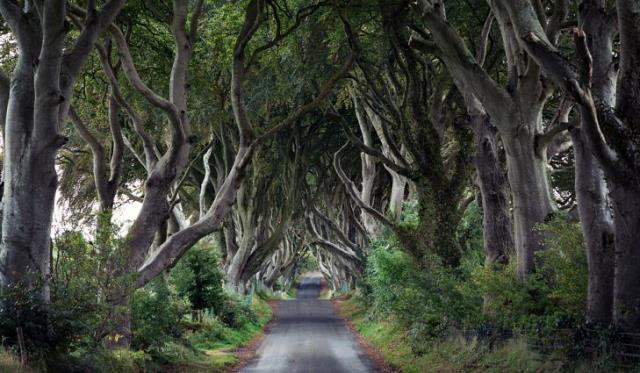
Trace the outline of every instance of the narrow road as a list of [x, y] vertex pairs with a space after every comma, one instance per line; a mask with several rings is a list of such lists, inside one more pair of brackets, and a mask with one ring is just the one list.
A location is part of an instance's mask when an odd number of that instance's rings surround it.
[[241, 372], [246, 373], [256, 373], [277, 372], [292, 373], [296, 372], [341, 373], [376, 372], [374, 365], [361, 349], [353, 335], [343, 324], [330, 301], [319, 300], [321, 276], [303, 278], [297, 294], [297, 299], [277, 302], [276, 317], [258, 350], [257, 355]]

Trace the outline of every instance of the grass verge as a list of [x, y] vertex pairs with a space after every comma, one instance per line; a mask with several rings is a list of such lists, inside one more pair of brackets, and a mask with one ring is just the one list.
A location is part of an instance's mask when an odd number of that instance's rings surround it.
[[493, 348], [473, 340], [469, 341], [462, 337], [453, 337], [442, 340], [427, 342], [425, 348], [421, 348], [419, 352], [414, 350], [408, 340], [408, 332], [391, 319], [379, 320], [373, 320], [367, 316], [367, 309], [352, 297], [348, 299], [337, 301], [342, 316], [353, 323], [355, 328], [367, 342], [380, 352], [387, 364], [397, 371], [409, 373], [432, 372], [555, 372], [566, 371], [567, 367], [565, 361], [561, 357], [543, 356], [529, 348], [525, 341], [516, 339]]

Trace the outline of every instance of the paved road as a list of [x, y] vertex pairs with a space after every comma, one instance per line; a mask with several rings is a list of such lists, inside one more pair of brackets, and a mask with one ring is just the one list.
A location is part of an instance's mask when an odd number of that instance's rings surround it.
[[330, 301], [318, 300], [321, 277], [304, 277], [298, 290], [297, 299], [277, 302], [276, 317], [258, 350], [257, 355], [241, 372], [250, 373], [282, 372], [287, 373], [301, 372], [308, 373], [346, 373], [375, 372], [374, 366], [359, 346], [356, 340], [337, 315]]

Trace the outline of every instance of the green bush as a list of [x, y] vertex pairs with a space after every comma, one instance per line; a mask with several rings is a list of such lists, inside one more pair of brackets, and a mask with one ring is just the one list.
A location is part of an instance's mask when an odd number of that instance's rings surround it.
[[250, 305], [238, 296], [229, 294], [225, 299], [217, 313], [217, 317], [225, 324], [231, 327], [240, 327], [245, 324], [250, 323], [256, 323], [257, 318]]
[[517, 280], [514, 261], [505, 267], [478, 267], [472, 276], [470, 283], [465, 286], [467, 295], [478, 292], [485, 295], [484, 318], [502, 328], [543, 335], [552, 335], [559, 329], [576, 327], [583, 323], [586, 302], [587, 280], [587, 269], [586, 258], [580, 230], [577, 224], [570, 224], [560, 217], [539, 227], [546, 237], [545, 244], [546, 249], [537, 253], [538, 269], [524, 281]]
[[113, 350], [99, 349], [93, 352], [90, 356], [90, 361], [87, 361], [86, 371], [90, 371], [100, 373], [120, 373], [143, 372], [145, 371], [145, 367], [151, 358], [142, 351], [133, 351], [123, 348]]
[[153, 280], [147, 287], [137, 290], [134, 294], [131, 305], [132, 321], [131, 323], [133, 339], [132, 346], [137, 349], [150, 350], [156, 350], [168, 341], [180, 337], [182, 333], [180, 322], [184, 313], [189, 309], [187, 303], [179, 299], [170, 289], [165, 278], [161, 276]]
[[408, 335], [416, 349], [431, 338], [445, 336], [453, 329], [460, 328], [468, 312], [475, 312], [481, 305], [481, 297], [465, 298], [459, 288], [461, 274], [440, 265], [440, 261], [434, 256], [429, 260], [430, 265], [428, 269], [419, 269], [410, 256], [400, 250], [392, 237], [386, 237], [372, 245], [367, 263], [366, 278], [363, 296], [372, 298], [369, 302], [372, 316], [380, 318], [392, 317], [408, 330]]
[[225, 298], [223, 292], [222, 283], [223, 275], [220, 269], [218, 254], [214, 246], [198, 245], [188, 251], [171, 272], [171, 282], [175, 287], [179, 296], [188, 299], [193, 310], [213, 309], [214, 311], [221, 308]]
[[[434, 257], [427, 261], [428, 267], [418, 268], [411, 256], [406, 254], [392, 235], [385, 236], [371, 244], [366, 264], [365, 278], [361, 281], [360, 294], [369, 310], [371, 317], [379, 319], [392, 319], [405, 329], [416, 353], [428, 347], [427, 341], [466, 331], [481, 337], [500, 333], [504, 335], [525, 334], [538, 343], [557, 342], [559, 338], [571, 338], [570, 330], [575, 330], [584, 322], [587, 281], [587, 267], [581, 232], [577, 224], [569, 223], [561, 216], [539, 227], [546, 239], [545, 244], [546, 250], [537, 253], [538, 269], [525, 281], [517, 280], [514, 261], [507, 265], [485, 266], [481, 232], [477, 226], [482, 223], [477, 210], [472, 204], [458, 229], [458, 237], [464, 250], [460, 266], [454, 269], [445, 267]], [[558, 330], [569, 330], [565, 335]]]
[[[106, 320], [113, 307], [100, 299], [100, 295], [104, 295], [123, 285], [126, 280], [115, 278], [108, 270], [113, 257], [117, 257], [120, 242], [114, 240], [102, 243], [99, 250], [98, 245], [86, 241], [80, 232], [67, 231], [63, 233], [54, 240], [51, 274], [45, 279], [32, 275], [25, 276], [20, 282], [4, 288], [0, 290], [0, 334], [8, 344], [15, 344], [18, 327], [24, 336], [24, 342], [31, 355], [38, 356], [47, 360], [54, 359], [56, 355], [78, 348], [98, 346], [107, 326]], [[50, 302], [43, 305], [40, 299], [41, 291], [48, 291], [50, 295]]]

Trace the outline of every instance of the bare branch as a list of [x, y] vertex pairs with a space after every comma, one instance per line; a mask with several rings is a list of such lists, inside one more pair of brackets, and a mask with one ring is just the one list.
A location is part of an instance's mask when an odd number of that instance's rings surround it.
[[348, 147], [349, 143], [348, 142], [340, 148], [333, 156], [333, 166], [339, 178], [345, 186], [346, 189], [349, 195], [356, 203], [360, 208], [379, 221], [389, 227], [393, 228], [395, 225], [380, 212], [364, 202], [358, 195], [356, 186], [349, 178], [341, 167], [340, 160], [341, 155]]
[[133, 61], [126, 41], [120, 29], [113, 25], [110, 25], [109, 30], [116, 43], [125, 75], [134, 88], [152, 105], [164, 111], [167, 115], [172, 126], [172, 134], [173, 136], [172, 143], [176, 145], [185, 141], [180, 112], [176, 106], [171, 102], [162, 97], [148, 87], [140, 77]]

